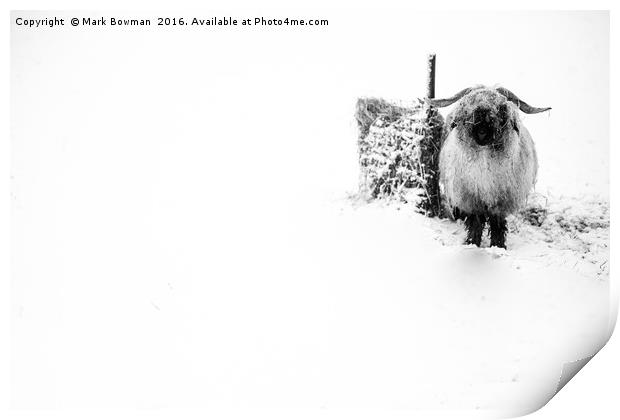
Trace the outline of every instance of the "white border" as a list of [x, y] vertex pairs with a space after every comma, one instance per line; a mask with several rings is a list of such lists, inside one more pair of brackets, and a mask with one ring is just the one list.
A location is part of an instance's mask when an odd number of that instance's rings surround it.
[[[9, 262], [9, 196], [10, 192], [9, 175], [10, 162], [9, 133], [9, 99], [7, 94], [1, 104], [0, 130], [4, 133], [0, 144], [0, 273], [0, 418], [8, 419], [21, 418], [180, 418], [204, 418], [201, 412], [137, 411], [44, 412], [21, 412], [8, 410], [9, 384], [10, 283]], [[602, 420], [620, 418], [620, 404], [617, 397], [617, 384], [620, 371], [620, 340], [615, 333], [610, 341], [574, 379], [542, 409], [526, 417], [534, 419], [578, 419], [589, 418]], [[0, 45], [1, 51], [6, 63], [0, 70], [0, 77], [6, 93], [10, 92], [9, 57], [10, 10], [89, 9], [135, 10], [140, 9], [225, 9], [232, 10], [281, 9], [292, 10], [291, 3], [284, 0], [264, 0], [259, 4], [248, 1], [211, 1], [207, 4], [203, 2], [180, 0], [174, 2], [111, 0], [105, 2], [87, 1], [57, 1], [53, 3], [41, 1], [9, 1], [1, 25], [2, 34], [7, 37]], [[612, 75], [618, 74], [617, 58], [618, 32], [615, 26], [617, 20], [615, 14], [617, 8], [613, 1], [594, 0], [586, 1], [565, 1], [529, 0], [507, 3], [469, 0], [467, 9], [518, 10], [611, 10], [611, 93], [610, 116], [616, 115], [618, 86]], [[394, 412], [379, 413], [375, 412], [329, 413], [312, 411], [304, 413], [294, 412], [295, 418], [409, 418], [416, 413]], [[461, 10], [465, 8], [463, 2], [445, 1], [440, 4], [425, 1], [415, 5], [410, 1], [384, 1], [380, 3], [382, 7], [403, 7], [430, 10]], [[332, 0], [315, 0], [303, 9], [325, 9], [346, 8], [354, 12], [356, 8], [365, 7], [371, 8], [380, 5], [377, 1], [360, 1], [337, 4]], [[209, 412], [216, 418], [291, 418], [291, 412], [258, 412], [237, 411], [233, 412]], [[619, 220], [615, 204], [617, 195], [614, 189], [615, 184], [612, 180], [611, 202], [612, 233], [611, 242], [611, 260], [617, 261], [618, 252], [614, 240], [617, 236], [616, 220]], [[613, 162], [617, 161], [618, 147], [613, 140], [618, 132], [618, 121], [611, 118], [610, 149], [612, 162], [610, 175], [613, 180], [620, 170], [614, 167]], [[612, 297], [617, 314], [618, 296], [617, 277], [612, 263], [611, 279]]]

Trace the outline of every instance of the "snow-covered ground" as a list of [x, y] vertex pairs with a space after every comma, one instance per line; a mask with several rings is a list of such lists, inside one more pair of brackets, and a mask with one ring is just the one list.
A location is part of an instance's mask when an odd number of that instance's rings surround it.
[[489, 415], [494, 408], [505, 414], [522, 414], [539, 407], [554, 395], [558, 388], [565, 364], [589, 357], [601, 348], [609, 334], [608, 231], [607, 205], [598, 200], [564, 199], [549, 203], [549, 212], [543, 226], [533, 226], [520, 217], [511, 218], [507, 250], [488, 248], [488, 241], [480, 248], [462, 245], [464, 230], [462, 224], [445, 219], [430, 219], [415, 213], [409, 205], [379, 202], [367, 204], [354, 200], [334, 201], [339, 215], [332, 225], [312, 226], [318, 230], [325, 229], [331, 239], [323, 252], [340, 256], [339, 265], [350, 268], [332, 278], [330, 287], [336, 300], [344, 303], [334, 307], [334, 322], [329, 328], [340, 357], [336, 377], [343, 381], [337, 389], [346, 391], [334, 396], [334, 404], [411, 407], [418, 406], [480, 409]]
[[[510, 256], [516, 260], [524, 260], [541, 263], [547, 266], [558, 266], [571, 269], [584, 275], [606, 282], [609, 274], [609, 211], [608, 202], [600, 198], [553, 196], [539, 199], [543, 207], [528, 207], [523, 213], [509, 218], [508, 251], [498, 250], [488, 250], [502, 256]], [[436, 238], [446, 246], [459, 246], [465, 236], [464, 224], [446, 219], [441, 220], [435, 219], [430, 223], [436, 231]], [[489, 247], [488, 238], [483, 238], [483, 247]], [[539, 209], [545, 209], [544, 215]]]

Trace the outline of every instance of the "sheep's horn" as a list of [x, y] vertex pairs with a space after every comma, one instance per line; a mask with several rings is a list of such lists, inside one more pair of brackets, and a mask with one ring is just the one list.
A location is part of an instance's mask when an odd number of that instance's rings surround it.
[[432, 105], [436, 107], [445, 107], [450, 105], [454, 103], [470, 92], [473, 88], [470, 87], [462, 90], [452, 97], [451, 98], [441, 99], [430, 99], [431, 106]]
[[542, 108], [533, 107], [521, 100], [513, 93], [507, 89], [499, 86], [496, 90], [510, 101], [516, 104], [522, 112], [529, 114], [533, 114], [542, 112], [547, 111], [551, 109], [550, 107]]

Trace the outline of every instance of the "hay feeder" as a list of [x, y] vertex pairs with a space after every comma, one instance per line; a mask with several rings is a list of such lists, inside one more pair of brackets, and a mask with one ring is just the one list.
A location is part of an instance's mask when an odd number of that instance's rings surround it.
[[[357, 103], [356, 115], [359, 131], [358, 146], [360, 170], [359, 188], [361, 196], [367, 200], [386, 199], [404, 202], [413, 202], [419, 211], [431, 217], [441, 215], [442, 211], [439, 187], [438, 159], [443, 131], [444, 120], [435, 107], [431, 106], [427, 100], [419, 99], [407, 106], [397, 105], [379, 98], [360, 98]], [[428, 99], [434, 97], [435, 56], [431, 54], [429, 58]]]

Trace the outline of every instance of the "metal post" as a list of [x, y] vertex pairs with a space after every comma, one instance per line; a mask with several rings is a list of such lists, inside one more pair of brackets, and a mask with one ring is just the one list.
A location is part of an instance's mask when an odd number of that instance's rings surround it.
[[435, 97], [435, 78], [436, 58], [436, 54], [429, 54], [428, 59], [428, 68], [427, 91], [427, 98], [431, 99]]

